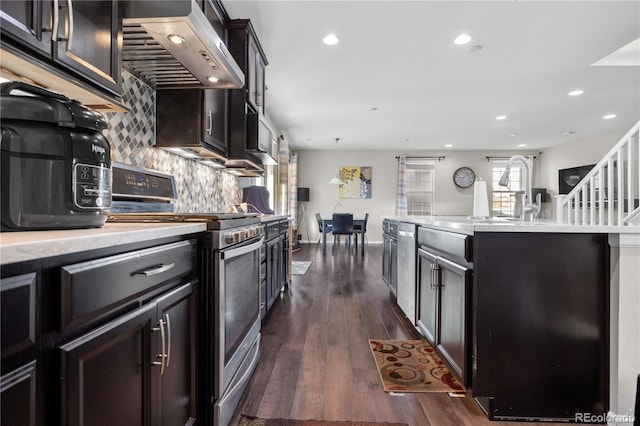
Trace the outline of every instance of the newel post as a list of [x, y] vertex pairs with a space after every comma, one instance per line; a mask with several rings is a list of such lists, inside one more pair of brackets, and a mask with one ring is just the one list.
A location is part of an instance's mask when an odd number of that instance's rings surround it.
[[565, 223], [564, 212], [564, 207], [563, 205], [566, 198], [566, 195], [556, 195], [554, 196], [555, 200], [555, 213], [556, 223], [559, 224], [563, 224]]

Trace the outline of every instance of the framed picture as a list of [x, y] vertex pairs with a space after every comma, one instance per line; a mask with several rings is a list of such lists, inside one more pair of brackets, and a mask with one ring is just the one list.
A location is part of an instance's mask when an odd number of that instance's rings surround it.
[[372, 167], [368, 166], [339, 166], [339, 177], [340, 181], [339, 188], [339, 198], [348, 199], [371, 199], [372, 171]]
[[587, 165], [584, 166], [562, 169], [559, 170], [559, 194], [568, 194], [591, 170], [595, 165]]

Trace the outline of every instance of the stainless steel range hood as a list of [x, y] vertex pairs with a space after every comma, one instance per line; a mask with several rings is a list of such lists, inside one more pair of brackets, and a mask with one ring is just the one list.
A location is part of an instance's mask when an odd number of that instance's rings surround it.
[[131, 1], [123, 2], [123, 65], [131, 72], [145, 79], [158, 89], [179, 88], [214, 88], [218, 89], [239, 88], [244, 87], [244, 74], [227, 49], [222, 38], [216, 32], [195, 0], [153, 1]]

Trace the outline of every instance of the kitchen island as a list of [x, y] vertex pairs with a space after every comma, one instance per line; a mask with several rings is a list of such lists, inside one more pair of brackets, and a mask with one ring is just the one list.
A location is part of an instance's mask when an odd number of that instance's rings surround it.
[[[615, 419], [634, 413], [635, 379], [640, 371], [640, 315], [636, 309], [640, 300], [638, 281], [640, 274], [640, 227], [589, 227], [561, 225], [549, 222], [526, 223], [504, 219], [474, 219], [452, 216], [428, 217], [393, 217], [387, 219], [418, 224], [421, 230], [429, 230], [436, 236], [465, 236], [473, 243], [457, 254], [458, 263], [471, 272], [467, 288], [461, 278], [455, 279], [455, 269], [445, 267], [451, 256], [432, 248], [428, 239], [420, 241], [427, 251], [417, 263], [416, 303], [418, 307], [416, 318], [408, 318], [434, 344], [456, 373], [466, 373], [474, 396], [491, 419], [528, 419], [551, 418], [573, 420], [584, 413]], [[444, 278], [435, 286], [443, 295], [436, 310], [448, 313], [444, 319], [438, 318], [435, 341], [420, 314], [421, 280], [422, 261], [422, 281], [433, 279], [429, 266]], [[454, 292], [457, 284], [459, 288], [454, 299], [461, 299], [467, 315], [459, 314], [444, 302], [444, 294]], [[452, 333], [451, 321], [461, 331]], [[442, 269], [435, 258], [444, 258]], [[586, 369], [574, 368], [583, 364]], [[463, 355], [456, 356], [464, 348]], [[582, 402], [577, 401], [586, 394]]]
[[536, 233], [592, 233], [615, 234], [640, 234], [640, 226], [620, 226], [616, 227], [598, 226], [580, 226], [561, 224], [548, 220], [537, 220], [532, 222], [498, 217], [490, 218], [473, 218], [465, 216], [383, 216], [385, 218], [401, 222], [413, 223], [420, 226], [471, 235], [477, 232], [513, 232]]

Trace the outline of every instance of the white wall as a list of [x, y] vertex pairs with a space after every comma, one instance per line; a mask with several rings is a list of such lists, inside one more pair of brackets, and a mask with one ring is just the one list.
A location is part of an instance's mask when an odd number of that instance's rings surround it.
[[[434, 215], [471, 215], [473, 207], [473, 188], [461, 189], [453, 185], [452, 175], [457, 168], [463, 166], [471, 167], [478, 177], [490, 182], [492, 165], [486, 156], [507, 157], [516, 154], [535, 155], [533, 187], [547, 188], [548, 202], [543, 204], [542, 218], [553, 218], [553, 195], [558, 194], [558, 169], [597, 163], [619, 140], [629, 129], [625, 127], [611, 132], [586, 139], [582, 139], [548, 149], [542, 152], [502, 151], [417, 151], [409, 152], [387, 151], [330, 151], [308, 150], [298, 151], [298, 187], [310, 187], [310, 202], [305, 203], [310, 238], [303, 222], [299, 230], [303, 241], [317, 241], [319, 234], [314, 215], [317, 211], [324, 217], [329, 217], [334, 212], [352, 212], [356, 218], [362, 218], [366, 212], [370, 214], [367, 235], [369, 242], [380, 243], [382, 234], [382, 216], [395, 215], [397, 176], [397, 156], [445, 156], [444, 161], [436, 162], [435, 168]], [[339, 199], [337, 186], [327, 182], [335, 175], [337, 166], [372, 166], [372, 199]]]
[[[395, 215], [397, 176], [397, 156], [444, 156], [445, 160], [435, 164], [434, 215], [471, 215], [473, 207], [473, 188], [461, 189], [453, 185], [452, 175], [457, 168], [463, 166], [471, 167], [478, 177], [490, 182], [492, 165], [485, 157], [508, 157], [515, 154], [535, 155], [533, 187], [547, 188], [548, 202], [543, 204], [542, 218], [553, 218], [553, 195], [558, 194], [558, 169], [597, 163], [619, 140], [629, 130], [625, 127], [591, 138], [578, 140], [547, 149], [543, 152], [501, 151], [417, 151], [409, 152], [387, 151], [330, 151], [308, 150], [298, 151], [298, 187], [310, 187], [310, 202], [305, 204], [310, 238], [303, 222], [299, 230], [303, 241], [317, 241], [319, 233], [314, 217], [316, 212], [328, 218], [333, 212], [352, 212], [356, 218], [363, 217], [366, 212], [370, 214], [367, 234], [369, 242], [381, 243], [382, 227], [382, 216]], [[335, 175], [337, 166], [372, 166], [372, 199], [338, 199], [338, 186], [327, 183]]]
[[548, 198], [549, 202], [544, 215], [545, 218], [553, 218], [553, 214], [554, 210], [553, 206], [554, 200], [553, 196], [558, 194], [559, 183], [558, 180], [558, 170], [568, 168], [594, 164], [600, 161], [605, 154], [621, 139], [632, 126], [631, 125], [610, 132], [585, 139], [581, 139], [551, 148], [546, 149], [540, 157], [534, 186], [547, 188]]
[[[298, 152], [298, 187], [310, 187], [310, 202], [305, 204], [310, 237], [308, 239], [305, 224], [301, 223], [299, 229], [303, 241], [317, 241], [319, 233], [314, 214], [319, 212], [324, 217], [329, 217], [335, 208], [335, 212], [352, 212], [355, 218], [362, 218], [366, 212], [370, 214], [367, 233], [369, 243], [381, 243], [382, 235], [382, 216], [395, 215], [397, 179], [397, 156], [401, 154], [409, 156], [445, 156], [444, 161], [436, 162], [435, 168], [434, 215], [471, 215], [473, 207], [473, 188], [461, 189], [454, 185], [452, 177], [455, 170], [463, 166], [471, 167], [478, 177], [491, 181], [491, 163], [487, 161], [486, 156], [508, 157], [517, 153], [527, 155], [536, 153], [496, 151], [420, 151], [408, 152], [386, 151], [326, 151], [304, 150]], [[372, 166], [372, 199], [339, 199], [337, 185], [332, 185], [327, 182], [335, 175], [337, 166]]]

